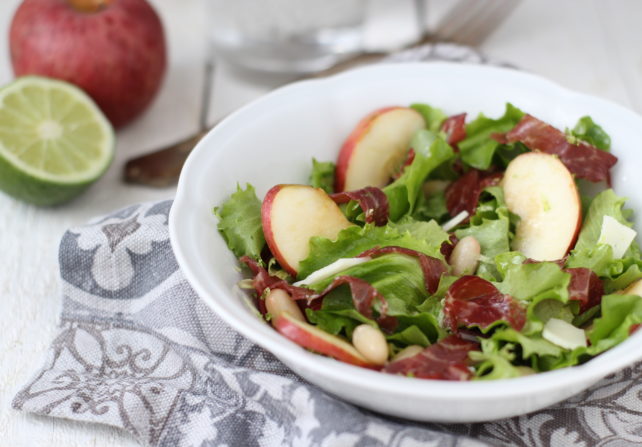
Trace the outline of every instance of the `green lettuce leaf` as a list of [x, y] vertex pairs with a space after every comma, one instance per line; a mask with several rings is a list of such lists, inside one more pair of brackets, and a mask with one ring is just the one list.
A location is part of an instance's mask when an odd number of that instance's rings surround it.
[[320, 162], [313, 158], [312, 162], [313, 164], [309, 179], [309, 184], [314, 187], [323, 189], [326, 193], [331, 194], [334, 192], [334, 186], [335, 164], [332, 162]]
[[481, 351], [470, 351], [469, 358], [476, 364], [475, 373], [475, 380], [492, 380], [512, 378], [521, 376], [520, 371], [512, 364], [515, 359], [514, 347], [511, 343], [500, 347], [498, 343], [490, 339], [481, 339]]
[[365, 227], [352, 226], [342, 230], [334, 241], [321, 237], [314, 237], [310, 239], [310, 251], [308, 257], [300, 262], [298, 278], [303, 279], [313, 272], [341, 258], [354, 257], [367, 250], [376, 247], [399, 246], [415, 250], [439, 259], [444, 259], [440, 252], [441, 244], [448, 239], [448, 234], [434, 221], [426, 222], [406, 220], [401, 220], [399, 224], [391, 223], [378, 227], [368, 223]]
[[350, 338], [355, 328], [361, 324], [368, 324], [377, 328], [377, 322], [367, 318], [357, 311], [353, 306], [352, 297], [348, 288], [345, 285], [334, 290], [324, 297], [321, 310], [306, 309], [306, 315], [309, 321], [328, 333], [336, 335], [342, 334]]
[[237, 191], [231, 195], [229, 199], [220, 206], [214, 209], [214, 213], [218, 218], [218, 229], [231, 251], [238, 257], [246, 255], [260, 261], [261, 251], [265, 244], [265, 238], [262, 230], [261, 215], [261, 202], [257, 197], [253, 186], [247, 183], [245, 191], [237, 184]]
[[416, 208], [412, 215], [413, 219], [428, 221], [433, 219], [441, 223], [450, 217], [446, 206], [445, 193], [444, 191], [438, 191], [427, 197], [423, 194], [419, 195]]
[[602, 300], [602, 308], [601, 317], [595, 319], [592, 328], [588, 334], [591, 345], [588, 349], [590, 354], [595, 355], [606, 350], [628, 338], [632, 325], [642, 323], [642, 297], [635, 295], [627, 295], [614, 294], [604, 296]]
[[495, 332], [491, 337], [492, 340], [512, 343], [521, 347], [521, 358], [524, 360], [529, 359], [534, 356], [552, 356], [556, 357], [560, 355], [563, 349], [551, 343], [537, 335], [527, 336], [511, 328], [506, 328]]
[[605, 290], [608, 293], [623, 289], [632, 282], [642, 277], [642, 262], [640, 248], [634, 240], [621, 259], [614, 259], [611, 246], [598, 243], [604, 216], [611, 216], [619, 222], [629, 227], [633, 224], [629, 221], [630, 211], [623, 208], [625, 199], [616, 195], [612, 189], [607, 189], [598, 194], [591, 202], [576, 244], [567, 261], [567, 267], [588, 267], [604, 280]]
[[[617, 196], [612, 189], [606, 189], [597, 195], [592, 201], [587, 214], [585, 218], [576, 244], [574, 250], [579, 251], [587, 250], [596, 246], [601, 232], [603, 217], [608, 216], [612, 217], [622, 224], [631, 227], [633, 224], [626, 219], [630, 216], [630, 212], [622, 208], [627, 199]], [[639, 248], [633, 243], [625, 255], [625, 257], [637, 254], [639, 257]]]
[[[405, 315], [415, 311], [418, 305], [422, 304], [428, 297], [425, 287], [423, 271], [415, 258], [399, 254], [387, 254], [348, 268], [329, 278], [314, 283], [307, 286], [311, 289], [317, 291], [323, 290], [332, 282], [335, 277], [346, 275], [363, 279], [379, 291], [386, 299], [388, 303], [388, 313], [393, 316], [400, 315]], [[377, 308], [377, 302], [374, 307]]]
[[603, 297], [601, 305], [601, 317], [595, 319], [592, 328], [587, 333], [591, 346], [577, 348], [571, 351], [565, 350], [558, 356], [548, 356], [540, 358], [539, 362], [542, 370], [556, 369], [579, 364], [605, 351], [622, 342], [628, 338], [633, 325], [642, 323], [642, 298], [635, 295], [610, 294]]
[[405, 168], [402, 175], [392, 183], [383, 188], [389, 203], [389, 218], [393, 222], [408, 214], [412, 214], [418, 201], [419, 196], [423, 194], [422, 186], [424, 181], [431, 172], [443, 163], [454, 157], [454, 152], [441, 136], [427, 130], [419, 130], [410, 144], [416, 153], [413, 162]]
[[426, 104], [416, 103], [409, 106], [413, 109], [420, 113], [423, 117], [426, 124], [427, 129], [433, 132], [439, 132], [441, 126], [447, 117], [447, 116], [441, 109], [430, 106]]
[[470, 166], [481, 170], [485, 170], [489, 168], [492, 162], [496, 150], [501, 144], [489, 137], [494, 133], [505, 133], [512, 129], [521, 119], [525, 115], [522, 111], [511, 104], [507, 103], [504, 115], [497, 119], [491, 119], [481, 114], [474, 120], [466, 125], [466, 138], [458, 144], [463, 162]]
[[504, 280], [496, 285], [501, 292], [509, 295], [521, 301], [532, 301], [540, 298], [545, 299], [546, 298], [557, 299], [565, 302], [568, 298], [568, 286], [570, 282], [571, 275], [562, 271], [562, 270], [557, 264], [550, 262], [541, 262], [539, 263], [524, 264], [513, 266], [507, 270]]
[[498, 167], [505, 169], [511, 161], [519, 155], [530, 151], [523, 143], [517, 142], [509, 144], [501, 144], [497, 146], [493, 163], [497, 164]]
[[602, 150], [609, 151], [611, 144], [610, 136], [602, 129], [602, 127], [595, 123], [590, 116], [581, 117], [578, 122], [570, 132], [571, 135], [596, 147]]
[[[569, 303], [568, 288], [570, 283], [571, 275], [563, 271], [556, 263], [546, 262], [526, 264], [516, 264], [510, 261], [503, 264], [498, 270], [502, 269], [503, 281], [494, 284], [501, 292], [523, 302], [527, 310], [527, 322], [522, 332], [530, 336], [540, 334], [546, 322], [552, 317], [559, 318], [569, 322], [573, 320], [574, 314], [574, 303]], [[514, 256], [513, 261], [518, 260], [520, 256]]]
[[[312, 290], [321, 291], [338, 276], [347, 275], [363, 279], [377, 289], [386, 299], [388, 306], [388, 314], [397, 318], [398, 326], [394, 334], [387, 336], [388, 340], [402, 346], [414, 344], [426, 346], [445, 335], [445, 331], [440, 328], [438, 321], [438, 306], [434, 304], [435, 300], [429, 298], [425, 289], [423, 273], [419, 264], [415, 258], [399, 254], [388, 254], [349, 268], [332, 277], [309, 285]], [[341, 286], [325, 297], [321, 309], [316, 311], [308, 309], [307, 313], [310, 321], [318, 325], [324, 330], [334, 334], [343, 333], [349, 336], [358, 324], [376, 324], [356, 311], [351, 298], [348, 286]], [[433, 307], [428, 310], [419, 311], [418, 307], [427, 301], [433, 301]], [[377, 302], [374, 309], [378, 308]]]
[[480, 198], [480, 202], [467, 227], [456, 230], [455, 235], [460, 239], [467, 236], [474, 236], [480, 244], [482, 257], [477, 271], [478, 275], [486, 279], [495, 280], [499, 279], [495, 264], [494, 257], [510, 250], [510, 241], [512, 236], [511, 227], [511, 216], [505, 203], [502, 187], [497, 186], [486, 188]]

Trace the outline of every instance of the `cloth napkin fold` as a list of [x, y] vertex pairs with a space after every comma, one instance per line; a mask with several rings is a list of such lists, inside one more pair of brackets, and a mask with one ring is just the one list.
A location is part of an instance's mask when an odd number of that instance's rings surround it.
[[167, 219], [171, 201], [134, 205], [67, 232], [61, 240], [60, 252], [63, 304], [60, 332], [53, 342], [42, 370], [17, 394], [12, 405], [17, 409], [50, 416], [114, 425], [128, 431], [143, 444], [153, 446], [413, 446], [475, 446], [498, 445], [533, 446], [633, 446], [642, 444], [642, 363], [611, 376], [570, 400], [534, 414], [483, 424], [423, 424], [381, 416], [345, 403], [294, 375], [273, 356], [236, 333], [201, 301], [186, 282], [173, 256], [168, 234]]
[[[485, 424], [422, 424], [379, 415], [343, 402], [296, 376], [272, 355], [242, 337], [220, 319], [196, 296], [183, 276], [172, 254], [166, 221], [172, 201], [133, 205], [68, 231], [62, 238], [59, 255], [63, 297], [60, 331], [51, 346], [43, 368], [14, 398], [13, 408], [48, 416], [107, 424], [125, 429], [146, 446], [195, 446], [463, 446], [513, 445], [518, 446], [642, 446], [642, 362], [608, 377], [590, 389], [562, 403], [536, 413]], [[390, 60], [456, 60], [482, 63], [489, 62], [472, 49], [440, 43], [400, 53]]]

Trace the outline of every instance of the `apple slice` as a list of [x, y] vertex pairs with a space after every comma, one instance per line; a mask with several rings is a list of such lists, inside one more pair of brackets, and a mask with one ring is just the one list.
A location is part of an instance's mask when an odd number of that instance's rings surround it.
[[386, 185], [395, 171], [402, 163], [408, 151], [410, 142], [417, 131], [425, 127], [425, 122], [421, 114], [411, 108], [399, 107], [386, 107], [378, 110], [365, 117], [355, 128], [344, 143], [338, 157], [335, 178], [335, 192], [350, 191], [370, 186], [381, 187]]
[[274, 325], [277, 331], [292, 341], [305, 348], [350, 364], [363, 367], [373, 367], [373, 365], [349, 343], [338, 337], [325, 332], [305, 322], [298, 320], [289, 313], [285, 312], [276, 319]]
[[263, 200], [261, 213], [264, 235], [269, 248], [282, 267], [295, 277], [299, 268], [299, 262], [307, 257], [309, 252], [309, 241], [312, 236], [319, 236], [334, 239], [341, 230], [352, 225], [343, 214], [335, 202], [321, 189], [303, 185], [293, 185], [279, 184], [270, 189]]
[[505, 199], [508, 209], [520, 217], [512, 245], [513, 249], [519, 251], [529, 258], [539, 261], [551, 261], [563, 258], [575, 243], [581, 224], [581, 206], [578, 191], [571, 173], [556, 156], [540, 152], [529, 152], [516, 157], [508, 166], [501, 184], [504, 190]]

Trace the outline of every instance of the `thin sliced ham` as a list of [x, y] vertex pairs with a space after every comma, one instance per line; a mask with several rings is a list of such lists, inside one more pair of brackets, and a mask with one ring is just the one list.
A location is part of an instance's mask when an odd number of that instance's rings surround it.
[[426, 379], [462, 381], [469, 380], [472, 376], [472, 371], [467, 367], [470, 363], [468, 357], [470, 351], [479, 349], [478, 343], [464, 339], [455, 335], [451, 335], [426, 348], [415, 356], [392, 362], [385, 366], [381, 371], [392, 374], [398, 374]]
[[446, 135], [446, 140], [449, 145], [455, 146], [461, 141], [466, 138], [465, 121], [466, 117], [466, 113], [462, 113], [448, 117], [442, 124], [441, 129]]
[[510, 143], [521, 142], [532, 150], [537, 150], [547, 153], [557, 155], [567, 168], [578, 177], [594, 182], [605, 181], [610, 184], [610, 168], [619, 160], [613, 155], [584, 142], [577, 144], [570, 143], [563, 132], [544, 122], [532, 116], [526, 114], [515, 127], [503, 136], [496, 135], [494, 139]]
[[335, 193], [329, 196], [338, 204], [347, 203], [352, 200], [357, 201], [364, 213], [366, 223], [373, 223], [377, 226], [383, 226], [388, 222], [389, 212], [389, 205], [387, 197], [383, 191], [379, 188], [369, 186], [358, 190]]
[[444, 303], [444, 324], [450, 328], [452, 332], [456, 332], [461, 325], [465, 327], [476, 326], [483, 330], [499, 320], [504, 321], [518, 331], [522, 329], [526, 321], [526, 312], [519, 302], [510, 296], [502, 293], [490, 282], [476, 276], [469, 275], [461, 277], [450, 286], [446, 295]]
[[583, 312], [594, 306], [599, 305], [604, 294], [604, 289], [602, 280], [591, 270], [587, 268], [570, 268], [563, 270], [571, 275], [571, 280], [568, 288], [569, 300], [580, 301], [580, 311]]
[[446, 208], [451, 216], [455, 216], [463, 211], [467, 211], [470, 217], [473, 215], [478, 204], [480, 195], [485, 188], [498, 185], [503, 177], [503, 173], [499, 172], [491, 173], [485, 173], [476, 169], [472, 169], [448, 186], [445, 192]]
[[[367, 318], [372, 319], [374, 302], [379, 300], [378, 318], [376, 319], [382, 328], [389, 331], [393, 330], [397, 323], [393, 317], [387, 316], [387, 302], [381, 293], [363, 279], [345, 275], [337, 277], [320, 293], [304, 287], [293, 286], [286, 281], [274, 276], [269, 275], [268, 271], [253, 259], [245, 256], [240, 258], [240, 261], [246, 264], [254, 274], [253, 284], [258, 296], [262, 295], [266, 288], [273, 289], [282, 289], [290, 294], [294, 301], [305, 300], [308, 306], [324, 297], [333, 290], [343, 285], [348, 285], [351, 290], [352, 299], [356, 310]], [[260, 307], [263, 300], [259, 300]]]

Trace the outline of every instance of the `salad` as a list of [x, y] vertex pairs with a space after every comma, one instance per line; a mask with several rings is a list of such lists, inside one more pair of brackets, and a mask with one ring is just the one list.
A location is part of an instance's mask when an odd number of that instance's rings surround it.
[[309, 350], [358, 366], [411, 377], [447, 380], [482, 380], [510, 378], [581, 364], [623, 341], [642, 324], [642, 258], [625, 200], [611, 189], [610, 173], [618, 158], [610, 153], [611, 139], [589, 116], [582, 117], [573, 128], [560, 130], [508, 103], [502, 117], [491, 118], [482, 114], [468, 121], [465, 113], [451, 116], [425, 103], [377, 109], [358, 123], [341, 148], [336, 162], [313, 160], [308, 185], [276, 184], [261, 201], [250, 184], [240, 187], [214, 211], [218, 219], [218, 229], [248, 275], [240, 285], [251, 290], [261, 315], [281, 334]]

